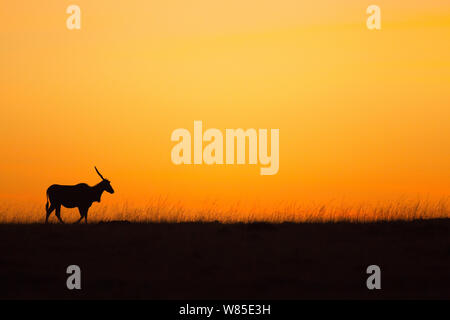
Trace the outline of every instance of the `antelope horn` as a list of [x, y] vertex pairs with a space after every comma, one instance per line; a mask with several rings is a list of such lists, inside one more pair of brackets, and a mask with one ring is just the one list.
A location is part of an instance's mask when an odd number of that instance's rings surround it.
[[103, 180], [105, 180], [96, 167], [94, 167], [97, 173], [102, 179]]

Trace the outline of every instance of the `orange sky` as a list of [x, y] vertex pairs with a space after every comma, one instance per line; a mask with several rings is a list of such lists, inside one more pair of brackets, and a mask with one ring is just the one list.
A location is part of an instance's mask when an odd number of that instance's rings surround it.
[[[39, 203], [45, 201], [45, 190], [51, 183], [72, 184], [83, 182], [94, 184], [99, 180], [92, 168], [95, 164], [118, 192], [104, 199], [140, 203], [159, 195], [172, 197], [187, 204], [200, 205], [206, 199], [225, 201], [257, 201], [266, 205], [294, 201], [326, 201], [345, 198], [351, 201], [368, 201], [421, 196], [442, 197], [450, 194], [450, 1], [344, 1], [243, 1], [179, 0], [163, 1], [3, 1], [0, 6], [0, 198], [4, 201], [15, 199]], [[202, 120], [204, 128], [263, 128], [280, 130], [280, 169], [275, 176], [260, 176], [259, 165], [174, 166], [169, 153], [175, 143], [170, 141], [171, 132], [179, 127], [193, 130], [193, 120]], [[382, 31], [369, 31], [366, 27], [366, 9], [372, 3], [381, 7]], [[82, 14], [81, 30], [66, 29], [66, 9], [69, 4], [79, 4]]]

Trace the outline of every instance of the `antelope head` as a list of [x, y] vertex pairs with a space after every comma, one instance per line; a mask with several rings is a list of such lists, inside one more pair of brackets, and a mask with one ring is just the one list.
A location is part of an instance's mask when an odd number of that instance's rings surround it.
[[101, 185], [103, 190], [107, 191], [108, 193], [113, 194], [114, 192], [114, 190], [111, 185], [109, 180], [105, 179], [101, 174], [96, 167], [94, 167], [98, 175], [99, 175], [102, 180], [102, 182], [100, 182], [100, 186]]

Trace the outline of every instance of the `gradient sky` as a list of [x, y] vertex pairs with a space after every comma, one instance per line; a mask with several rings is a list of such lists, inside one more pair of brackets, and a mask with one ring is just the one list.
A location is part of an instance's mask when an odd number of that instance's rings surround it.
[[[281, 202], [326, 201], [345, 198], [351, 201], [376, 201], [413, 196], [444, 197], [450, 193], [450, 1], [443, 1], [336, 1], [332, 0], [228, 1], [195, 0], [191, 1], [89, 1], [1, 1], [0, 10], [0, 199], [44, 202], [46, 189], [51, 183], [72, 184], [83, 182], [94, 184], [99, 180], [93, 169], [95, 164], [116, 189], [115, 201], [145, 202], [156, 195], [168, 196], [190, 205], [201, 205], [206, 198], [221, 201], [255, 201], [268, 206]], [[229, 166], [174, 166], [170, 157], [172, 131], [177, 128], [193, 129], [193, 120], [202, 120], [204, 128], [280, 128], [280, 170], [276, 176], [259, 176], [259, 165]], [[382, 31], [369, 31], [366, 27], [366, 9], [371, 3], [381, 7]], [[81, 6], [81, 30], [66, 30], [66, 9], [71, 3]]]

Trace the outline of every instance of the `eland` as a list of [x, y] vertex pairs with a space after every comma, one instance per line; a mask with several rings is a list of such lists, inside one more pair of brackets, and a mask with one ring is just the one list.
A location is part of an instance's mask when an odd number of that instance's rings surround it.
[[84, 218], [86, 224], [88, 211], [93, 202], [100, 202], [102, 194], [105, 191], [113, 195], [114, 191], [109, 180], [105, 179], [100, 173], [96, 167], [94, 167], [97, 173], [102, 180], [101, 182], [92, 187], [84, 183], [82, 183], [75, 185], [59, 185], [55, 184], [50, 186], [47, 190], [46, 217], [45, 223], [48, 223], [48, 219], [51, 213], [54, 211], [56, 216], [62, 224], [64, 221], [60, 217], [61, 206], [68, 208], [78, 208], [81, 218], [76, 222], [79, 223]]

